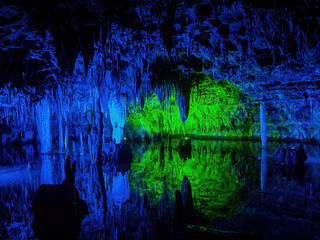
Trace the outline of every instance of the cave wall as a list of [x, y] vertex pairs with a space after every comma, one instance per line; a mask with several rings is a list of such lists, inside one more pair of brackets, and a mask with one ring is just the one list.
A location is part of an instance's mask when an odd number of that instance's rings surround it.
[[[104, 132], [106, 138], [111, 138], [115, 128], [127, 128], [123, 123], [123, 118], [138, 106], [142, 107], [149, 97], [162, 91], [169, 96], [173, 89], [183, 97], [188, 96], [192, 88], [200, 83], [192, 77], [194, 73], [208, 74], [213, 81], [227, 81], [237, 86], [243, 95], [251, 99], [252, 104], [259, 104], [264, 95], [266, 99], [268, 138], [285, 139], [319, 139], [318, 125], [319, 91], [319, 47], [320, 21], [312, 1], [298, 9], [290, 5], [258, 6], [242, 1], [204, 1], [195, 3], [191, 1], [136, 1], [131, 4], [121, 3], [104, 4], [98, 1], [94, 3], [83, 1], [75, 3], [52, 3], [52, 11], [46, 7], [47, 15], [40, 11], [42, 5], [29, 5], [22, 1], [0, 2], [1, 99], [0, 101], [2, 142], [10, 142], [14, 140], [27, 141], [34, 139], [35, 119], [34, 107], [39, 99], [48, 98], [50, 103], [52, 129], [61, 129], [53, 132], [53, 138], [58, 140], [61, 135], [75, 138], [84, 137], [89, 134], [98, 126], [96, 114], [100, 112], [104, 113]], [[250, 137], [260, 137], [259, 112], [252, 116], [253, 126]], [[178, 103], [182, 123], [188, 121], [186, 116], [187, 100]], [[215, 136], [227, 136], [221, 131], [216, 131]], [[239, 121], [246, 121], [239, 113]], [[201, 127], [203, 123], [199, 120], [196, 124]], [[53, 148], [61, 150], [61, 144]], [[177, 72], [183, 77], [177, 77]]]

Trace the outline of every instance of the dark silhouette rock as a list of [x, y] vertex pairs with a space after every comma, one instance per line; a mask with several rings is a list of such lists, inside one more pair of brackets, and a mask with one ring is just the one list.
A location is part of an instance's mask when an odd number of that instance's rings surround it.
[[304, 149], [302, 145], [301, 145], [297, 148], [297, 152], [298, 158], [302, 163], [306, 161], [307, 160], [307, 156]]
[[180, 158], [184, 160], [192, 158], [191, 157], [192, 146], [191, 143], [191, 138], [187, 139], [183, 138], [185, 139], [181, 139], [179, 143], [179, 154]]
[[123, 142], [119, 144], [116, 144], [117, 154], [117, 164], [122, 173], [123, 173], [127, 172], [130, 168], [132, 162], [133, 156], [132, 150], [128, 144], [124, 142]]
[[178, 227], [182, 225], [183, 221], [182, 222], [183, 212], [183, 198], [181, 192], [178, 190], [175, 191], [175, 196], [174, 213], [174, 227]]
[[255, 56], [255, 60], [256, 60], [258, 65], [262, 67], [268, 66], [273, 64], [273, 60], [272, 51], [269, 49], [259, 49], [255, 48], [254, 50]]
[[229, 24], [223, 24], [221, 25], [220, 25], [218, 29], [218, 33], [225, 39], [227, 39], [229, 37], [230, 29]]
[[187, 221], [189, 221], [193, 219], [194, 217], [194, 208], [193, 204], [192, 195], [191, 185], [189, 180], [186, 175], [185, 177], [184, 175], [181, 188], [182, 199], [183, 201], [183, 205], [184, 219]]
[[284, 149], [277, 149], [275, 153], [275, 157], [274, 157], [276, 165], [277, 164], [283, 164], [284, 162], [285, 157], [286, 153], [286, 150]]
[[165, 143], [161, 142], [160, 153], [160, 159], [163, 160], [165, 159], [165, 157], [164, 144]]
[[195, 9], [195, 13], [198, 18], [203, 21], [207, 18], [211, 16], [212, 14], [212, 10], [213, 12], [212, 6], [209, 4], [199, 4], [197, 5], [196, 5]]
[[286, 178], [288, 180], [297, 180], [300, 182], [302, 182], [304, 178], [306, 172], [306, 168], [305, 166], [295, 165], [277, 165], [276, 168], [278, 173], [282, 178]]
[[294, 147], [294, 149], [291, 149], [291, 164], [295, 166], [296, 165], [298, 165], [299, 161], [297, 151]]
[[143, 196], [142, 200], [140, 204], [140, 212], [141, 216], [146, 217], [148, 216], [150, 208], [149, 203], [148, 197], [147, 193], [144, 193]]
[[274, 159], [276, 164], [283, 165], [291, 166], [304, 165], [304, 163], [307, 159], [307, 156], [304, 149], [302, 145], [301, 145], [298, 147], [294, 148], [288, 147], [285, 149], [277, 149], [275, 153]]
[[7, 233], [6, 228], [3, 223], [1, 224], [0, 225], [0, 239], [6, 239], [8, 237]]
[[88, 213], [87, 203], [81, 199], [77, 190], [74, 185], [74, 178], [76, 163], [74, 162], [71, 168], [70, 157], [68, 156], [66, 161], [65, 170], [66, 178], [61, 185], [40, 185], [36, 192], [32, 208], [32, 211], [34, 215], [34, 221], [32, 225], [32, 228], [36, 237], [40, 240], [45, 239], [61, 239], [70, 240], [77, 239], [80, 232], [82, 222], [84, 218]]
[[285, 163], [287, 165], [291, 165], [292, 163], [292, 149], [289, 147], [286, 148]]

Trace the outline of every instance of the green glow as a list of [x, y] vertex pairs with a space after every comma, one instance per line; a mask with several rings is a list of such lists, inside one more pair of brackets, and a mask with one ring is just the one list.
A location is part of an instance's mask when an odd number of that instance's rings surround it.
[[[142, 148], [133, 150], [135, 158], [131, 167], [130, 181], [134, 189], [139, 188], [141, 196], [144, 192], [148, 192], [149, 198], [155, 204], [159, 203], [165, 184], [167, 187], [167, 191], [173, 194], [176, 189], [180, 190], [183, 177], [185, 175], [190, 179], [192, 188], [193, 199], [196, 210], [209, 219], [212, 220], [217, 217], [224, 217], [232, 215], [240, 206], [245, 193], [245, 190], [249, 183], [258, 182], [257, 178], [257, 174], [252, 155], [252, 142], [232, 142], [191, 140], [191, 158], [183, 160], [180, 157], [178, 148], [180, 139], [172, 139], [172, 160], [169, 159], [169, 150], [168, 141], [164, 141], [164, 157], [162, 161], [160, 158], [160, 143], [155, 143], [143, 154]], [[139, 157], [140, 163], [136, 162]]]
[[191, 87], [189, 116], [185, 123], [182, 123], [176, 99], [176, 94], [174, 90], [170, 93], [168, 105], [165, 99], [161, 105], [156, 94], [152, 94], [148, 99], [147, 97], [143, 108], [135, 106], [131, 102], [127, 121], [127, 126], [126, 130], [133, 136], [143, 136], [145, 132], [150, 135], [160, 133], [174, 135], [194, 135], [210, 137], [235, 137], [239, 138], [244, 137], [251, 137], [254, 125], [254, 117], [257, 111], [258, 105], [253, 106], [249, 98], [243, 95], [239, 89], [233, 84], [226, 81], [214, 81], [206, 74], [198, 73], [193, 75], [198, 83]]

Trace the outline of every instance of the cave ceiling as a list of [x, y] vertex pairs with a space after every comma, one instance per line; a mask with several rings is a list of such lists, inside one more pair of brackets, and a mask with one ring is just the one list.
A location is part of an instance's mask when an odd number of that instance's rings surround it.
[[[293, 0], [247, 1], [219, 0], [186, 1], [168, 0], [164, 1], [136, 0], [91, 1], [87, 0], [71, 1], [53, 0], [49, 1], [3, 0], [0, 4], [0, 68], [1, 88], [8, 84], [21, 89], [28, 86], [46, 89], [66, 76], [73, 74], [77, 57], [79, 53], [83, 56], [86, 72], [98, 43], [103, 57], [103, 66], [116, 76], [127, 66], [133, 63], [139, 58], [144, 63], [139, 72], [149, 72], [160, 85], [168, 72], [166, 81], [175, 81], [173, 72], [179, 71], [184, 73], [203, 72], [210, 74], [214, 80], [226, 79], [238, 85], [243, 92], [258, 100], [264, 95], [266, 99], [272, 100], [310, 98], [317, 98], [320, 86], [320, 60], [319, 47], [320, 27], [319, 0]], [[157, 70], [158, 59], [162, 59], [162, 66], [166, 71]]]

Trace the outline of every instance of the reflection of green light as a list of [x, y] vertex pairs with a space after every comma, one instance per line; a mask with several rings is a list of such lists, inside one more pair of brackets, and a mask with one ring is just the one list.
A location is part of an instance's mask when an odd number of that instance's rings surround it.
[[249, 179], [253, 168], [248, 167], [251, 158], [244, 149], [251, 151], [253, 146], [237, 142], [216, 142], [214, 143], [206, 141], [192, 141], [192, 150], [190, 159], [181, 159], [178, 151], [179, 139], [172, 139], [172, 160], [169, 159], [169, 149], [168, 142], [164, 142], [165, 154], [163, 161], [160, 158], [160, 143], [155, 143], [143, 154], [135, 151], [135, 155], [139, 155], [140, 163], [134, 160], [131, 169], [131, 177], [130, 181], [134, 188], [139, 188], [141, 194], [147, 191], [151, 200], [158, 204], [163, 191], [165, 184], [171, 193], [180, 188], [184, 174], [190, 179], [195, 208], [200, 212], [210, 219], [217, 217], [231, 216], [240, 205], [242, 200], [245, 185]]
[[189, 116], [185, 123], [182, 123], [179, 110], [176, 99], [175, 93], [172, 92], [167, 103], [164, 99], [163, 104], [159, 103], [156, 93], [147, 98], [143, 108], [131, 106], [127, 120], [127, 130], [131, 132], [133, 136], [142, 135], [146, 132], [149, 134], [157, 134], [160, 132], [172, 135], [180, 135], [191, 134], [204, 136], [231, 137], [251, 137], [254, 125], [254, 116], [258, 106], [253, 107], [248, 97], [245, 97], [235, 85], [226, 81], [213, 81], [208, 75], [202, 74], [197, 74], [198, 78], [201, 78], [201, 82], [197, 85], [192, 87], [190, 95], [190, 103]]

